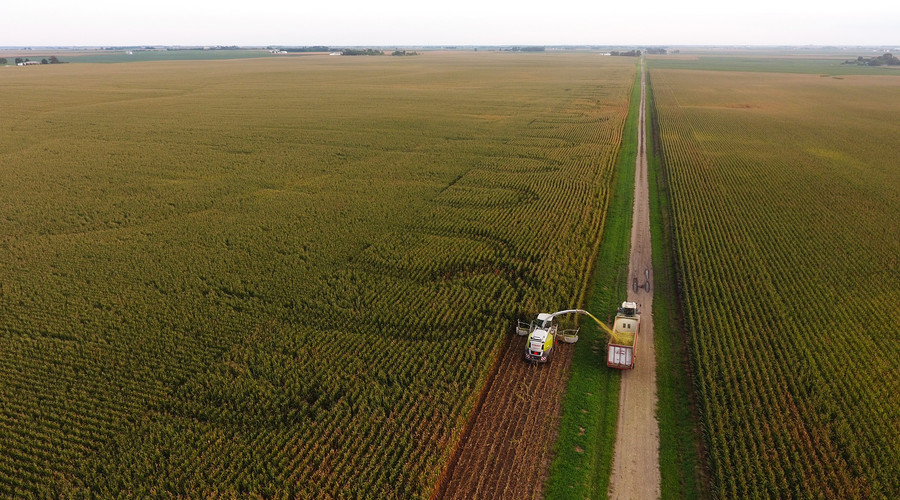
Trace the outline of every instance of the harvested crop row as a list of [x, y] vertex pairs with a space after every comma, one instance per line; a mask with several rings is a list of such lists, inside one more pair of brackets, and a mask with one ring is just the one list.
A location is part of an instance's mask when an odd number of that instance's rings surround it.
[[472, 498], [536, 498], [540, 497], [558, 426], [561, 394], [565, 389], [565, 380], [571, 362], [572, 348], [561, 346], [550, 364], [533, 365], [524, 361], [523, 356], [527, 338], [518, 336], [510, 341], [501, 355], [495, 378], [464, 442], [459, 443], [461, 447], [439, 498], [467, 499]]

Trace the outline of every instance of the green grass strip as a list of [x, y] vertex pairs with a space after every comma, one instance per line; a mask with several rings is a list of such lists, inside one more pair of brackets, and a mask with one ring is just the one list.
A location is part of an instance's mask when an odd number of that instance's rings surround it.
[[[620, 372], [606, 367], [605, 356], [606, 335], [592, 322], [584, 322], [574, 353], [569, 380], [563, 402], [561, 423], [545, 492], [548, 499], [591, 498], [607, 498], [616, 432], [620, 383]], [[621, 143], [614, 181], [614, 189], [607, 211], [603, 233], [588, 294], [586, 309], [605, 321], [626, 295], [632, 219], [638, 116], [640, 101], [640, 73], [638, 69]]]
[[[815, 74], [827, 77], [838, 75], [877, 75], [900, 76], [900, 72], [895, 67], [885, 66], [862, 66], [855, 64], [843, 64], [846, 59], [856, 59], [857, 53], [815, 58], [809, 57], [759, 56], [726, 55], [716, 56], [701, 55], [694, 59], [655, 57], [648, 60], [648, 66], [657, 69], [674, 69], [718, 71], [757, 72]], [[869, 56], [879, 54], [865, 53]]]
[[658, 417], [660, 440], [661, 499], [685, 499], [708, 498], [709, 494], [703, 487], [699, 455], [699, 429], [696, 412], [692, 404], [692, 389], [689, 377], [689, 364], [687, 347], [678, 318], [679, 310], [675, 282], [675, 261], [668, 188], [663, 169], [656, 124], [651, 87], [649, 79], [647, 87], [649, 139], [648, 150], [652, 256], [654, 279], [653, 318], [657, 369]]

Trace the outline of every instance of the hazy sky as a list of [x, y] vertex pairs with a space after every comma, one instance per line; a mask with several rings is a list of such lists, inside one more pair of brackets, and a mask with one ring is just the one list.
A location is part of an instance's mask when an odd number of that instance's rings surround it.
[[709, 0], [644, 0], [640, 2], [564, 0], [459, 0], [448, 2], [397, 0], [291, 1], [177, 0], [39, 0], [17, 1], [3, 1], [0, 46], [83, 45], [387, 45], [627, 44], [834, 45], [900, 45], [900, 0], [753, 0], [749, 1]]

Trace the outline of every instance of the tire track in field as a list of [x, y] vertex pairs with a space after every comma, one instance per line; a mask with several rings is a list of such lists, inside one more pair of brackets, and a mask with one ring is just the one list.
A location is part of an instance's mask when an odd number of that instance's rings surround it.
[[645, 67], [641, 60], [641, 98], [638, 131], [638, 153], [636, 162], [633, 221], [629, 270], [630, 285], [627, 300], [638, 303], [641, 314], [640, 330], [636, 341], [634, 370], [622, 371], [617, 429], [609, 496], [614, 499], [656, 499], [660, 497], [659, 442], [659, 430], [656, 418], [657, 395], [656, 390], [656, 367], [652, 315], [652, 292], [653, 276], [651, 256], [648, 168], [646, 153], [645, 128]]
[[512, 336], [501, 351], [489, 386], [486, 390], [480, 409], [476, 409], [470, 428], [466, 430], [451, 461], [451, 465], [432, 497], [440, 499], [465, 499], [540, 498], [559, 424], [561, 400], [574, 349], [564, 344], [557, 345], [552, 362], [541, 365], [534, 365], [523, 360], [527, 337]]

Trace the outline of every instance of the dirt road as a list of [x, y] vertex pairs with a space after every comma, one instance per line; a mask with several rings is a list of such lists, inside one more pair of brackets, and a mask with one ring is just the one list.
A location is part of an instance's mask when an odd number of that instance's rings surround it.
[[641, 314], [641, 323], [636, 348], [635, 369], [622, 372], [617, 430], [609, 497], [615, 499], [656, 499], [660, 497], [659, 444], [659, 432], [656, 417], [657, 402], [655, 353], [653, 337], [652, 306], [652, 293], [653, 277], [651, 257], [648, 170], [645, 135], [645, 71], [642, 60], [638, 153], [636, 163], [633, 221], [629, 270], [629, 288], [627, 300], [638, 303]]

